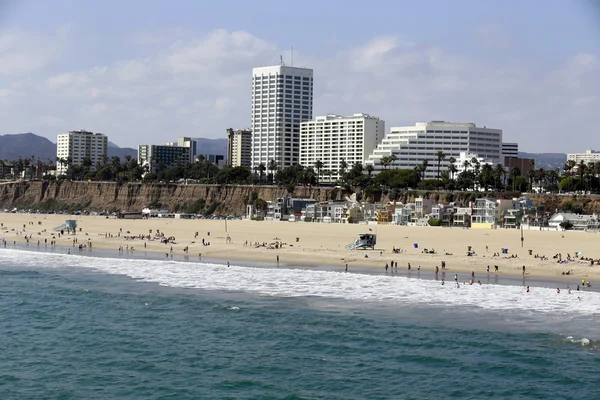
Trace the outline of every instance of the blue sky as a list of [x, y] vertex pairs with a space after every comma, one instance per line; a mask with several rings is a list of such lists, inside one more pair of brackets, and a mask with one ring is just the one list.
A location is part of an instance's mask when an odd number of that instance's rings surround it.
[[591, 0], [503, 1], [498, 0], [410, 1], [253, 1], [208, 2], [200, 1], [19, 1], [0, 1], [0, 133], [34, 132], [54, 139], [58, 132], [82, 128], [103, 132], [120, 146], [135, 146], [142, 141], [165, 142], [182, 135], [200, 137], [223, 137], [226, 127], [248, 127], [250, 111], [250, 76], [252, 67], [277, 63], [280, 53], [288, 60], [293, 45], [295, 64], [315, 68], [315, 114], [367, 112], [385, 120], [388, 127], [428, 120], [470, 121], [503, 129], [506, 141], [520, 141], [522, 151], [578, 151], [600, 147], [595, 121], [600, 105], [600, 2]]

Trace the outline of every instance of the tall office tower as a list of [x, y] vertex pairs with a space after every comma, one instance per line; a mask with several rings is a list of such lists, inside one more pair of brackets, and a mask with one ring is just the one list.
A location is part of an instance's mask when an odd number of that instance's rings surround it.
[[252, 91], [252, 114], [251, 119], [252, 141], [252, 151], [251, 164], [252, 168], [256, 168], [262, 163], [266, 168], [273, 159], [279, 169], [299, 164], [300, 133], [300, 122], [311, 120], [313, 108], [313, 70], [311, 69], [280, 65], [253, 69]]
[[67, 160], [73, 165], [79, 166], [83, 165], [84, 158], [89, 158], [91, 162], [91, 169], [95, 171], [95, 166], [107, 157], [108, 141], [107, 136], [101, 133], [95, 133], [83, 130], [79, 130], [57, 135], [57, 157], [59, 160], [57, 163], [57, 175], [61, 175], [66, 174], [69, 164]]
[[248, 129], [242, 129], [236, 130], [229, 128], [227, 130], [228, 142], [227, 163], [232, 167], [236, 167], [241, 166], [249, 168], [251, 167], [252, 147], [252, 132]]

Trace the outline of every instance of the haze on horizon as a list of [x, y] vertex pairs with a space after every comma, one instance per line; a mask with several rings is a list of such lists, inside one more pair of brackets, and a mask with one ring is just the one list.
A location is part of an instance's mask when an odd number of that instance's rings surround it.
[[413, 124], [418, 121], [439, 120], [467, 122], [503, 129], [505, 141], [518, 141], [523, 152], [579, 152], [600, 146], [595, 117], [600, 109], [600, 6], [594, 0], [547, 0], [484, 2], [474, 0], [438, 1], [343, 1], [284, 3], [269, 0], [252, 2], [132, 1], [79, 2], [74, 0], [38, 1], [0, 1], [0, 134], [34, 132], [55, 141], [58, 133], [80, 128], [107, 134], [119, 146], [135, 147], [141, 143], [164, 143], [180, 136], [224, 138], [226, 127], [241, 128], [250, 126], [251, 78], [252, 67], [278, 64], [281, 54], [289, 66], [294, 46], [294, 65], [313, 68], [315, 76], [314, 115], [368, 113], [384, 119], [387, 127]]

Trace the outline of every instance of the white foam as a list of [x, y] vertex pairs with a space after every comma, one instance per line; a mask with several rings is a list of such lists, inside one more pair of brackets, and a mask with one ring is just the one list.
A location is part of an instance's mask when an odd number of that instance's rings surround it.
[[11, 250], [2, 250], [0, 254], [0, 265], [40, 268], [65, 267], [85, 268], [105, 273], [125, 275], [141, 281], [154, 282], [165, 286], [211, 290], [248, 292], [266, 296], [289, 297], [301, 297], [316, 296], [324, 298], [343, 299], [354, 301], [383, 302], [387, 304], [418, 305], [430, 305], [448, 307], [468, 307], [474, 310], [513, 310], [540, 313], [551, 313], [574, 317], [578, 315], [600, 315], [600, 293], [574, 291], [569, 295], [565, 289], [558, 295], [555, 288], [532, 287], [530, 293], [526, 293], [524, 287], [505, 285], [462, 285], [458, 290], [450, 280], [443, 287], [439, 281], [414, 279], [376, 275], [277, 268], [258, 268], [187, 262], [101, 258]]

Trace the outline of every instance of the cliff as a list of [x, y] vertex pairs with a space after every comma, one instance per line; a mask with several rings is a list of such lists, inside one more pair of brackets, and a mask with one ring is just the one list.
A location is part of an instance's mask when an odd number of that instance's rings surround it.
[[[285, 196], [288, 192], [285, 187], [265, 186], [240, 186], [153, 184], [126, 184], [89, 182], [51, 181], [34, 181], [30, 182], [13, 182], [0, 185], [0, 208], [83, 209], [101, 211], [141, 210], [146, 207], [165, 209], [182, 212], [199, 200], [203, 200], [207, 207], [219, 203], [216, 213], [241, 215], [245, 213], [245, 204], [253, 195], [264, 200], [271, 200]], [[293, 197], [308, 198], [323, 201], [337, 198], [340, 194], [335, 189], [323, 188], [295, 187]]]
[[[0, 184], [0, 208], [6, 208], [77, 209], [118, 211], [125, 210], [140, 210], [146, 207], [166, 209], [175, 212], [182, 212], [199, 201], [207, 208], [211, 206], [216, 209], [215, 213], [227, 215], [244, 215], [246, 202], [253, 197], [265, 200], [273, 200], [288, 194], [287, 188], [272, 186], [231, 186], [209, 185], [141, 184], [56, 181], [33, 181], [31, 182], [13, 182]], [[371, 192], [367, 191], [357, 193], [357, 200], [380, 202], [395, 198], [399, 202], [412, 202], [418, 196], [432, 198], [441, 203], [458, 202], [465, 204], [486, 194], [478, 193], [432, 192], [414, 191], [401, 191], [394, 193]], [[534, 204], [544, 206], [549, 213], [558, 210], [589, 214], [594, 213], [600, 214], [600, 196], [574, 196], [541, 195], [532, 197]], [[324, 201], [343, 198], [344, 194], [340, 189], [328, 188], [295, 187], [293, 197], [314, 199], [318, 201]], [[488, 193], [487, 196], [508, 198], [517, 197], [517, 193], [503, 193], [496, 194]]]

